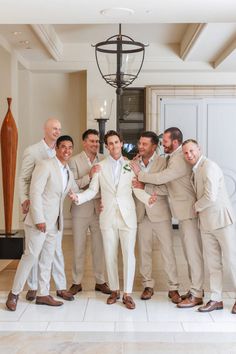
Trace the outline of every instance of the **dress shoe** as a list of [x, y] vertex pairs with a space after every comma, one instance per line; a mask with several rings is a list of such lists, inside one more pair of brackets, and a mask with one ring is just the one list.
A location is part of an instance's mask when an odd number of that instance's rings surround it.
[[95, 291], [99, 291], [105, 294], [111, 294], [112, 291], [110, 289], [106, 282], [102, 284], [97, 284], [96, 282], [95, 287]]
[[120, 297], [120, 292], [118, 291], [112, 291], [110, 295], [107, 299], [107, 304], [111, 305], [112, 304], [116, 303], [116, 302]]
[[37, 290], [28, 290], [26, 296], [26, 300], [30, 301], [34, 301], [36, 298]]
[[140, 298], [143, 300], [147, 300], [151, 299], [151, 298], [154, 293], [154, 292], [153, 288], [149, 287], [145, 287], [144, 291], [142, 292], [144, 293], [142, 293]]
[[200, 298], [196, 297], [191, 294], [189, 294], [191, 295], [187, 298], [183, 300], [179, 303], [177, 305], [178, 308], [189, 308], [194, 307], [198, 305], [202, 305], [203, 303], [202, 298]]
[[168, 292], [168, 296], [171, 300], [173, 303], [177, 304], [181, 302], [182, 300], [182, 299], [178, 291], [176, 290], [172, 290]]
[[74, 297], [71, 292], [70, 292], [66, 290], [57, 290], [56, 295], [67, 301], [71, 301], [74, 300]]
[[[181, 296], [182, 300], [184, 300], [190, 296], [191, 294], [191, 293], [189, 290], [188, 292], [182, 295]], [[202, 290], [202, 297], [204, 297], [204, 290]]]
[[63, 302], [55, 300], [51, 295], [47, 295], [49, 296], [37, 296], [36, 299], [36, 304], [42, 305], [55, 306], [59, 306], [63, 305]]
[[235, 302], [232, 308], [231, 312], [232, 314], [236, 314], [236, 302]]
[[125, 296], [123, 296], [122, 300], [125, 305], [127, 309], [135, 309], [136, 306], [134, 301], [133, 300], [131, 296], [127, 295]]
[[15, 311], [17, 306], [17, 303], [19, 295], [14, 295], [11, 291], [8, 295], [7, 301], [6, 303], [6, 307], [11, 311]]
[[201, 312], [210, 312], [215, 310], [219, 310], [223, 309], [223, 302], [221, 301], [215, 301], [209, 300], [211, 301], [208, 301], [205, 305], [198, 308], [198, 311]]
[[69, 291], [72, 295], [76, 295], [78, 292], [82, 291], [82, 285], [80, 284], [72, 284], [72, 285], [69, 290]]

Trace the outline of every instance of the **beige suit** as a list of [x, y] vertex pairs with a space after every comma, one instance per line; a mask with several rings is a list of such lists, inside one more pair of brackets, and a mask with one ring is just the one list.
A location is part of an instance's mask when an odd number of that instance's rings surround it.
[[[37, 163], [43, 160], [50, 159], [45, 146], [45, 144], [42, 139], [41, 141], [37, 143], [26, 148], [24, 152], [23, 157], [22, 164], [19, 177], [19, 188], [20, 202], [22, 203], [29, 198], [30, 186], [32, 174]], [[57, 238], [57, 242], [54, 260], [52, 270], [52, 274], [57, 290], [66, 289], [66, 278], [64, 270], [64, 259], [62, 249], [62, 233], [59, 233], [59, 235]], [[38, 267], [37, 262], [33, 267], [31, 271], [27, 280], [28, 285], [30, 289], [35, 290], [38, 288]], [[55, 151], [51, 150], [54, 152], [55, 157]]]
[[222, 300], [222, 280], [223, 275], [222, 262], [222, 253], [226, 260], [229, 263], [235, 288], [236, 290], [236, 236], [234, 224], [234, 217], [231, 205], [226, 189], [222, 171], [217, 164], [205, 157], [202, 157], [192, 177], [192, 181], [197, 197], [197, 201], [195, 204], [195, 209], [199, 214], [200, 226], [204, 250], [209, 268], [210, 276], [211, 300], [218, 301]]
[[138, 176], [139, 180], [145, 183], [150, 183], [158, 185], [162, 184], [166, 184], [170, 200], [170, 204], [173, 217], [178, 218], [181, 231], [181, 237], [184, 253], [188, 264], [189, 278], [191, 283], [190, 288], [191, 294], [197, 297], [202, 297], [202, 290], [204, 274], [201, 237], [198, 227], [198, 221], [195, 215], [194, 206], [196, 199], [195, 193], [190, 181], [191, 171], [191, 166], [187, 164], [184, 158], [181, 147], [180, 147], [172, 153], [168, 162], [167, 168], [160, 172], [156, 173], [146, 173], [141, 171]]
[[[57, 158], [45, 160], [36, 165], [32, 177], [30, 188], [30, 209], [25, 219], [26, 241], [26, 248], [18, 266], [14, 281], [12, 290], [13, 294], [18, 294], [22, 291], [27, 278], [32, 267], [38, 261], [39, 272], [38, 289], [38, 296], [45, 296], [49, 295], [50, 278], [51, 268], [54, 256], [58, 234], [58, 231], [62, 232], [63, 228], [63, 201], [70, 188], [78, 189], [77, 186], [74, 188], [74, 179], [71, 171], [67, 167], [68, 178], [68, 182], [65, 190], [63, 192], [63, 186], [61, 173]], [[46, 233], [40, 232], [35, 226], [40, 223], [46, 223]]]
[[[91, 242], [93, 266], [96, 284], [103, 284], [105, 281], [104, 270], [105, 272], [105, 265], [103, 243], [99, 222], [100, 195], [96, 195], [95, 198], [81, 205], [76, 205], [73, 203], [71, 208], [72, 220], [73, 244], [74, 246], [73, 251], [74, 255], [73, 259], [72, 278], [72, 284], [80, 284], [82, 281], [84, 273], [84, 268], [86, 249], [86, 243], [88, 228], [91, 233]], [[92, 166], [89, 164], [88, 159], [84, 151], [72, 157], [69, 163], [69, 165], [73, 173], [75, 181], [80, 189], [86, 189], [90, 182], [89, 172]], [[98, 162], [104, 158], [102, 154], [98, 154]]]
[[[148, 194], [152, 194], [156, 191], [158, 194], [158, 198], [155, 204], [150, 208], [146, 206], [141, 201], [136, 198], [136, 208], [138, 224], [138, 233], [137, 231], [139, 250], [140, 272], [142, 276], [142, 283], [144, 288], [149, 287], [153, 288], [155, 283], [152, 277], [152, 262], [153, 240], [153, 235], [157, 237], [160, 243], [160, 249], [163, 260], [165, 273], [167, 273], [168, 279], [169, 290], [177, 290], [179, 287], [176, 262], [173, 245], [173, 237], [171, 221], [171, 214], [169, 206], [167, 194], [168, 194], [166, 187], [162, 184], [159, 188], [152, 184], [145, 184], [145, 190]], [[158, 173], [166, 167], [166, 159], [156, 155], [155, 156], [149, 171], [151, 173]]]
[[[123, 262], [124, 292], [131, 293], [132, 291], [135, 269], [135, 261], [134, 250], [136, 238], [137, 221], [134, 200], [132, 194], [132, 181], [134, 174], [130, 167], [128, 162], [124, 160], [122, 163], [120, 176], [117, 187], [113, 181], [113, 176], [111, 164], [108, 157], [99, 163], [102, 170], [94, 175], [88, 189], [82, 193], [78, 194], [79, 200], [79, 205], [91, 199], [97, 194], [100, 187], [103, 206], [103, 211], [99, 214], [100, 226], [102, 233], [106, 264], [110, 288], [113, 292], [119, 289], [118, 262], [118, 245], [120, 240], [122, 250]], [[142, 197], [147, 204], [150, 196], [143, 191], [137, 190], [137, 196]]]

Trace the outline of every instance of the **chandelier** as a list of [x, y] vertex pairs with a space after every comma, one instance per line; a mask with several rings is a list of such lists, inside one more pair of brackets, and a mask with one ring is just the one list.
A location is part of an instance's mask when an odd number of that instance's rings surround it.
[[95, 49], [95, 54], [97, 65], [101, 75], [106, 82], [111, 86], [116, 88], [116, 92], [118, 95], [122, 94], [123, 89], [132, 83], [138, 76], [143, 64], [145, 53], [145, 49], [146, 45], [140, 42], [134, 41], [131, 37], [121, 34], [121, 24], [119, 24], [119, 34], [113, 36], [109, 38], [105, 41], [92, 45]]

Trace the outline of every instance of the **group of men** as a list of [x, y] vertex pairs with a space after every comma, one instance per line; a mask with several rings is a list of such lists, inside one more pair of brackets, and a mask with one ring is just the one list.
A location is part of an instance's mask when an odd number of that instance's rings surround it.
[[[109, 153], [108, 157], [98, 154], [99, 136], [97, 130], [89, 129], [83, 133], [83, 151], [72, 158], [73, 142], [71, 136], [61, 136], [61, 122], [50, 118], [45, 124], [45, 136], [42, 141], [26, 149], [24, 154], [20, 176], [20, 192], [22, 211], [26, 215], [24, 223], [25, 231], [25, 251], [19, 263], [11, 291], [8, 296], [6, 307], [15, 312], [19, 294], [23, 290], [26, 280], [30, 289], [27, 293], [26, 299], [41, 304], [53, 306], [60, 306], [64, 303], [55, 299], [49, 294], [51, 273], [57, 289], [56, 295], [65, 300], [73, 300], [75, 295], [82, 290], [82, 281], [84, 273], [85, 249], [88, 229], [91, 235], [91, 247], [95, 281], [95, 290], [108, 294], [107, 304], [114, 304], [120, 297], [120, 291], [118, 271], [118, 245], [121, 244], [123, 264], [123, 303], [129, 309], [135, 309], [135, 303], [132, 296], [135, 269], [135, 256], [134, 251], [137, 234], [140, 266], [143, 288], [141, 299], [146, 300], [150, 299], [154, 293], [154, 280], [152, 276], [152, 258], [153, 236], [158, 238], [164, 267], [168, 280], [168, 298], [180, 308], [187, 308], [202, 305], [197, 309], [201, 312], [207, 312], [223, 308], [222, 295], [222, 253], [230, 265], [233, 281], [236, 288], [236, 238], [233, 213], [224, 183], [223, 173], [216, 164], [203, 156], [197, 142], [191, 139], [184, 142], [182, 133], [176, 126], [165, 130], [162, 143], [166, 157], [157, 155], [158, 137], [154, 132], [147, 131], [142, 133], [138, 142], [138, 154], [134, 160], [130, 162], [122, 156], [122, 139], [116, 131], [106, 132], [104, 143]], [[74, 245], [73, 249], [72, 286], [67, 290], [62, 249], [63, 213], [63, 200], [67, 194], [72, 201], [71, 213]], [[188, 267], [190, 287], [186, 294], [180, 295], [176, 262], [173, 245], [172, 217], [178, 219], [182, 244]], [[203, 306], [203, 287], [204, 275], [203, 246], [210, 274], [211, 299]], [[105, 280], [105, 264], [108, 277], [109, 287]], [[236, 314], [236, 302], [232, 309], [232, 313]]]

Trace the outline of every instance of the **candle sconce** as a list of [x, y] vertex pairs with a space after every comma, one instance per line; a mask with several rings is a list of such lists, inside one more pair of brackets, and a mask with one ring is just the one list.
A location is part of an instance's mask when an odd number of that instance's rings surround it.
[[98, 122], [99, 137], [100, 139], [100, 146], [99, 151], [100, 153], [104, 153], [104, 140], [106, 123], [109, 119], [111, 115], [113, 103], [113, 99], [109, 105], [106, 99], [99, 105], [99, 112], [97, 113], [99, 116], [100, 117], [94, 119]]

